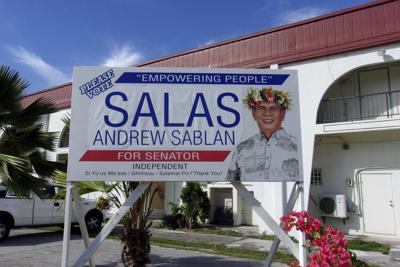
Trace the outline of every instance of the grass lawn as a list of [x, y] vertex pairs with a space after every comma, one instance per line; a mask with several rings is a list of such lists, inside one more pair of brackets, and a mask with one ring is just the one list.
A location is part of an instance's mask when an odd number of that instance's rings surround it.
[[[358, 239], [348, 239], [349, 245], [349, 249], [353, 250], [370, 251], [380, 252], [384, 254], [388, 254], [390, 249], [390, 245], [388, 245], [373, 241], [366, 241]], [[241, 237], [244, 235], [234, 230], [221, 229], [221, 227], [209, 226], [204, 226], [197, 228], [190, 231], [208, 234], [223, 235], [228, 236]], [[274, 240], [275, 236], [273, 235], [264, 235], [258, 236], [251, 236], [254, 238], [259, 238], [265, 240]], [[294, 238], [291, 239], [295, 242], [298, 241]]]
[[[193, 251], [198, 251], [210, 254], [241, 258], [254, 260], [265, 261], [267, 253], [265, 252], [252, 249], [240, 248], [235, 248], [220, 244], [213, 244], [202, 242], [192, 242], [170, 239], [159, 237], [151, 237], [151, 244], [162, 247]], [[358, 240], [350, 240], [349, 245], [350, 249], [372, 251], [378, 251], [384, 253], [388, 250], [387, 245], [380, 244], [376, 242], [369, 242]], [[295, 257], [291, 254], [278, 251], [273, 258], [273, 262], [286, 263], [295, 259]], [[111, 234], [108, 238], [119, 240], [118, 234]], [[366, 265], [372, 267], [381, 267], [378, 265]], [[266, 238], [273, 239], [273, 236]], [[211, 232], [207, 231], [205, 232], [209, 233]]]
[[192, 229], [193, 232], [197, 232], [207, 234], [222, 235], [227, 236], [240, 237], [244, 236], [242, 234], [236, 231], [224, 229], [220, 228], [221, 227], [203, 226], [205, 227], [201, 227], [194, 229]]
[[[210, 254], [241, 258], [255, 260], [264, 261], [266, 258], [266, 252], [249, 249], [241, 248], [232, 248], [225, 245], [217, 244], [213, 244], [202, 242], [190, 242], [170, 239], [158, 237], [151, 237], [151, 244], [162, 247], [179, 249], [181, 250], [198, 251]], [[278, 251], [275, 255], [273, 261], [275, 262], [286, 263], [292, 260], [295, 260], [295, 257], [290, 254], [283, 253]], [[120, 240], [117, 234], [112, 234], [107, 238], [118, 240]]]
[[[249, 249], [241, 248], [237, 248], [227, 247], [226, 245], [205, 243], [201, 242], [191, 242], [161, 238], [157, 237], [151, 237], [151, 244], [163, 247], [173, 248], [187, 250], [199, 251], [211, 254], [228, 256], [233, 257], [264, 261], [266, 257], [266, 252]], [[283, 253], [277, 252], [273, 260], [274, 262], [287, 263], [287, 262], [295, 259], [295, 257], [290, 254]]]
[[350, 250], [372, 251], [379, 252], [380, 252], [384, 254], [388, 254], [390, 249], [390, 245], [384, 244], [379, 243], [374, 241], [365, 241], [358, 239], [351, 239], [353, 240], [348, 240], [349, 246], [348, 246]]
[[40, 226], [36, 227], [33, 227], [38, 230], [42, 230], [50, 232], [63, 232], [63, 228], [59, 226]]
[[270, 235], [262, 234], [260, 238], [264, 240], [269, 240], [273, 241], [275, 238], [275, 236], [274, 235]]

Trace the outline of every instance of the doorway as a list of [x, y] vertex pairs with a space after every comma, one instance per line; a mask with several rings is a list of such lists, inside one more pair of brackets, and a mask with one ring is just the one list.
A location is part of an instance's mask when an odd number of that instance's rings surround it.
[[393, 190], [394, 186], [394, 178], [392, 173], [367, 172], [369, 173], [361, 173], [362, 206], [363, 214], [363, 224], [365, 233], [385, 235], [396, 235], [396, 228], [395, 205]]
[[[242, 198], [242, 224], [245, 225], [253, 225], [253, 209], [251, 205], [246, 200]], [[254, 192], [252, 191], [249, 192], [253, 195], [254, 195]]]

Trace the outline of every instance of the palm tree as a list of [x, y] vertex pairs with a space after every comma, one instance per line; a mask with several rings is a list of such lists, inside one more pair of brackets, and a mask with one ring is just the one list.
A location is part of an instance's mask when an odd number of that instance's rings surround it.
[[[152, 182], [143, 194], [129, 210], [128, 212], [122, 220], [123, 230], [120, 234], [120, 238], [122, 243], [121, 257], [125, 267], [145, 267], [150, 261], [150, 240], [151, 234], [149, 228], [151, 227], [151, 223], [148, 219], [152, 211], [151, 204], [156, 194], [161, 194], [159, 187], [152, 188]], [[118, 187], [118, 191], [123, 193], [123, 195], [127, 198], [139, 184], [139, 182], [121, 182]], [[116, 206], [120, 206], [119, 202]]]
[[[125, 267], [143, 267], [150, 262], [150, 240], [151, 234], [149, 229], [151, 225], [149, 218], [152, 212], [151, 205], [155, 196], [162, 193], [159, 186], [154, 186], [150, 185], [143, 194], [129, 210], [122, 220], [123, 228], [119, 235], [122, 243], [121, 256], [122, 261]], [[81, 181], [77, 183], [77, 188], [80, 195], [93, 192], [99, 192], [106, 193], [110, 201], [118, 208], [120, 208], [124, 199], [128, 198], [139, 184], [139, 182], [125, 181], [108, 184], [102, 181]], [[54, 177], [53, 182], [65, 187], [67, 179], [66, 173], [59, 170]], [[71, 117], [68, 115], [62, 118], [67, 132], [69, 130]], [[55, 198], [61, 199], [65, 198], [65, 189], [59, 191]]]
[[[151, 234], [149, 229], [151, 226], [151, 221], [148, 220], [152, 211], [151, 204], [156, 194], [161, 192], [158, 186], [154, 188], [150, 185], [143, 194], [129, 210], [127, 214], [121, 220], [123, 228], [119, 235], [122, 244], [121, 257], [123, 263], [125, 267], [145, 267], [150, 261], [150, 240]], [[80, 195], [93, 192], [99, 192], [106, 193], [109, 199], [117, 208], [121, 207], [123, 199], [128, 197], [139, 184], [139, 182], [119, 182], [110, 184], [100, 181], [81, 181], [77, 183], [77, 188]], [[53, 182], [63, 187], [66, 185], [67, 177], [66, 172], [58, 171], [54, 177]], [[66, 193], [65, 189], [61, 189], [55, 197], [57, 199], [64, 199]]]
[[55, 108], [51, 101], [41, 98], [38, 99], [25, 108], [21, 104], [22, 94], [23, 90], [27, 88], [29, 84], [20, 78], [19, 73], [5, 66], [0, 66], [0, 177], [1, 183], [13, 191], [16, 195], [23, 196], [28, 196], [31, 190], [39, 196], [43, 195], [43, 190], [47, 183], [45, 179], [36, 177], [35, 173], [40, 177], [48, 177], [54, 174], [57, 167], [56, 163], [45, 160], [42, 155], [44, 151], [52, 151], [55, 147], [56, 136], [55, 133], [43, 131], [43, 126], [40, 120], [42, 115], [48, 114], [54, 112]]

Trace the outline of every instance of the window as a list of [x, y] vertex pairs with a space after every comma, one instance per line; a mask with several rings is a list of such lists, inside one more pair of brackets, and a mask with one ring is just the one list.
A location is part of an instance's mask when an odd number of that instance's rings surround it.
[[311, 185], [321, 185], [322, 183], [322, 172], [321, 168], [314, 168], [312, 169], [311, 178]]
[[5, 198], [6, 197], [7, 189], [6, 187], [0, 185], [0, 198]]
[[55, 187], [53, 186], [49, 186], [44, 189], [44, 193], [43, 198], [45, 199], [49, 199], [55, 195], [56, 194]]
[[45, 199], [49, 199], [53, 197], [58, 193], [59, 193], [62, 188], [58, 186], [52, 185], [50, 185], [44, 188], [44, 194], [43, 198]]

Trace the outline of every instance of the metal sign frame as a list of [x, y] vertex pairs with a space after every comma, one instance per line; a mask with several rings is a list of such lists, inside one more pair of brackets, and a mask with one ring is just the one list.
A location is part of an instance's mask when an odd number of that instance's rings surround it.
[[[84, 265], [86, 261], [89, 261], [89, 266], [94, 267], [95, 263], [92, 256], [127, 212], [132, 205], [136, 202], [149, 186], [151, 182], [143, 182], [133, 191], [114, 215], [105, 225], [92, 242], [90, 241], [82, 210], [76, 182], [68, 182], [66, 190], [64, 232], [63, 240], [62, 261], [61, 267], [68, 267], [70, 241], [71, 219], [72, 206], [74, 207], [77, 215], [83, 239], [85, 245], [85, 249], [73, 265], [73, 267], [79, 267]], [[251, 205], [253, 209], [273, 232], [276, 236], [272, 246], [268, 253], [264, 266], [267, 267], [271, 266], [272, 261], [281, 241], [289, 248], [291, 252], [299, 261], [301, 266], [306, 266], [306, 251], [303, 245], [305, 241], [304, 234], [299, 234], [299, 241], [298, 245], [292, 241], [288, 234], [282, 229], [282, 224], [278, 225], [269, 213], [263, 208], [261, 204], [245, 187], [241, 182], [232, 182], [233, 187], [237, 190], [242, 197], [246, 201]], [[285, 208], [284, 214], [290, 213], [293, 209], [297, 200], [300, 199], [300, 209], [304, 210], [304, 203], [303, 182], [296, 182], [293, 187], [287, 204]]]
[[[245, 187], [241, 182], [295, 182], [289, 201], [286, 205], [285, 214], [290, 212], [299, 198], [300, 209], [304, 210], [302, 150], [297, 75], [295, 70], [220, 69], [178, 68], [102, 68], [80, 67], [74, 69], [72, 117], [71, 126], [71, 146], [69, 156], [63, 248], [62, 267], [67, 267], [69, 253], [72, 205], [77, 214], [85, 245], [85, 249], [72, 266], [82, 266], [88, 260], [91, 267], [95, 265], [92, 255], [107, 237], [131, 207], [140, 197], [152, 181], [200, 181], [231, 182], [233, 186], [274, 233], [276, 238], [266, 260], [265, 266], [270, 266], [281, 240], [304, 267], [306, 262], [304, 244], [304, 235], [300, 235], [298, 247], [282, 228]], [[76, 181], [92, 181], [93, 177], [115, 181], [132, 180], [141, 182], [115, 214], [106, 224], [94, 240], [90, 242], [80, 203]], [[283, 137], [287, 141], [283, 150], [277, 144], [268, 149], [269, 153], [277, 152], [273, 158], [263, 154], [268, 161], [268, 168], [263, 167], [262, 173], [245, 171], [246, 165], [231, 155], [255, 153], [246, 144], [259, 140], [260, 127], [258, 123], [262, 118], [255, 108], [256, 103], [258, 108], [271, 109], [271, 105], [279, 105], [279, 114], [275, 114], [280, 122], [272, 134]], [[165, 108], [159, 112], [166, 114], [160, 128], [168, 128], [164, 133], [172, 135], [170, 142], [137, 143], [134, 150], [127, 150], [133, 145], [119, 142], [108, 144], [97, 136], [109, 128], [126, 133], [121, 127], [134, 127], [146, 131], [152, 131], [159, 128], [157, 113], [153, 107], [153, 102]], [[207, 142], [174, 144], [175, 131], [186, 125], [192, 134], [195, 129], [218, 133], [221, 129], [238, 133], [240, 144], [235, 141], [212, 144], [214, 150], [210, 150]], [[164, 174], [155, 173], [148, 176], [132, 171], [131, 162], [142, 162], [156, 164], [172, 162], [190, 162], [191, 166], [179, 175], [173, 172]], [[197, 153], [197, 158], [188, 159], [154, 158], [161, 151], [166, 153], [175, 152], [178, 146], [181, 153], [188, 152]], [[186, 107], [186, 111], [171, 111], [171, 116], [176, 115], [175, 121], [169, 118], [170, 106], [169, 100], [170, 94], [172, 99], [180, 99], [175, 104]], [[214, 174], [211, 180], [208, 175], [196, 174], [205, 168]], [[218, 127], [212, 121], [209, 110], [215, 111]], [[191, 106], [184, 101], [193, 98], [192, 92], [197, 93]], [[252, 112], [244, 112], [243, 99], [247, 107], [252, 107]], [[151, 117], [152, 123], [146, 124], [147, 120], [141, 122], [142, 117]], [[192, 127], [194, 118], [206, 118], [197, 122], [196, 127]], [[126, 152], [134, 158], [118, 158]], [[294, 113], [286, 115], [292, 104]], [[142, 110], [144, 103], [148, 104], [149, 114], [146, 109]], [[94, 113], [101, 117], [99, 126]], [[257, 166], [252, 166], [246, 169], [258, 170]], [[186, 113], [190, 114], [189, 118], [179, 116]], [[129, 114], [135, 114], [131, 124]], [[285, 127], [295, 135], [285, 133]], [[164, 169], [163, 165], [159, 165], [157, 169]], [[147, 152], [152, 156], [146, 159]], [[153, 149], [148, 152], [147, 145]], [[245, 147], [243, 151], [236, 148]], [[131, 110], [134, 106], [138, 110]]]

